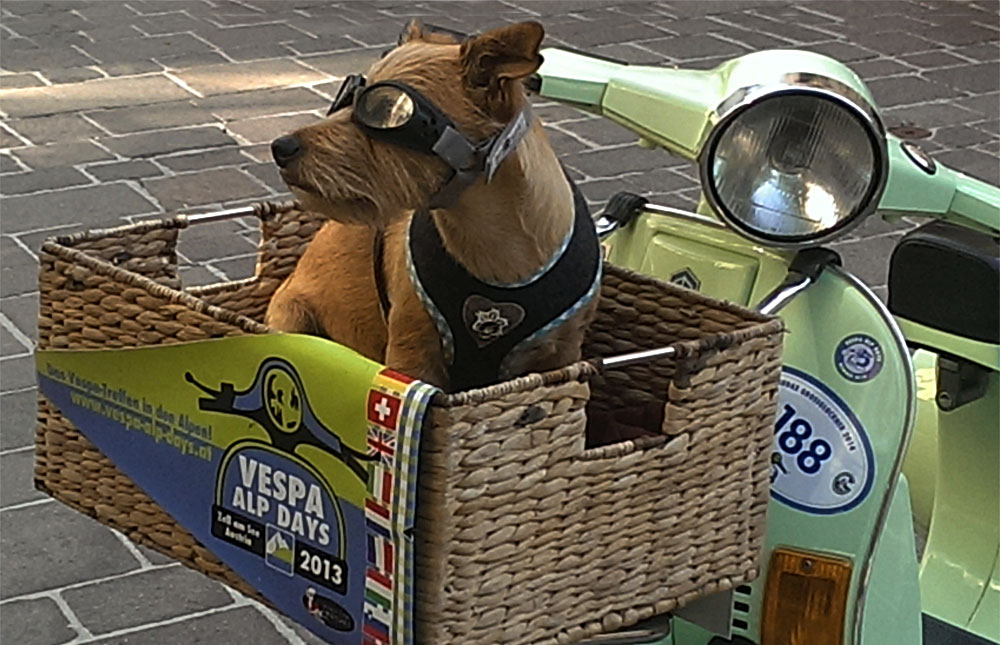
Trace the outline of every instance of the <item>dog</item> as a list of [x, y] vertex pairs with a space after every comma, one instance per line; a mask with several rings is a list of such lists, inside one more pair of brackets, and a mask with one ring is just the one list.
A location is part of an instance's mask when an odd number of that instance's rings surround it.
[[326, 119], [273, 141], [272, 152], [283, 179], [304, 208], [330, 218], [305, 251], [295, 270], [274, 294], [264, 321], [275, 330], [323, 335], [389, 367], [450, 391], [467, 390], [530, 372], [552, 370], [579, 360], [584, 333], [596, 308], [601, 269], [600, 247], [585, 203], [565, 173], [539, 121], [532, 117], [522, 81], [540, 67], [539, 47], [545, 33], [538, 23], [524, 21], [460, 41], [412, 23], [404, 30], [398, 45], [372, 66], [366, 77], [349, 76]]

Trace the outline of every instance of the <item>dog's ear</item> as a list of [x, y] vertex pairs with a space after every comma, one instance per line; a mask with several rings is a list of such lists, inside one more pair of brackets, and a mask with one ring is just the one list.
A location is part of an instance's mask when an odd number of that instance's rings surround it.
[[444, 28], [432, 25], [425, 25], [418, 19], [412, 19], [403, 29], [400, 33], [397, 40], [397, 46], [416, 40], [422, 41], [435, 44], [456, 44], [463, 39], [463, 35], [459, 32]]
[[542, 58], [539, 54], [539, 47], [544, 35], [544, 28], [538, 22], [523, 22], [487, 32], [463, 43], [461, 49], [461, 59], [466, 83], [475, 88], [496, 86], [503, 80], [523, 78], [533, 73], [542, 64]]
[[415, 19], [410, 20], [400, 33], [396, 44], [401, 45], [414, 40], [423, 39], [424, 35], [424, 31], [422, 23], [419, 19], [413, 18]]

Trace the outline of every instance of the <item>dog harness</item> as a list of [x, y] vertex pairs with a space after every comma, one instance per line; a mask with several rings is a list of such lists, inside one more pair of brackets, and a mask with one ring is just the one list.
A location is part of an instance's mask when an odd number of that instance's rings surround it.
[[574, 218], [571, 230], [550, 261], [531, 277], [516, 284], [499, 284], [487, 282], [473, 276], [447, 252], [433, 219], [428, 210], [417, 211], [411, 219], [407, 248], [409, 273], [416, 290], [435, 323], [441, 337], [451, 389], [469, 389], [494, 383], [509, 374], [508, 359], [518, 350], [541, 338], [580, 311], [598, 292], [601, 274], [601, 252], [593, 221], [585, 200], [571, 180], [574, 199]]

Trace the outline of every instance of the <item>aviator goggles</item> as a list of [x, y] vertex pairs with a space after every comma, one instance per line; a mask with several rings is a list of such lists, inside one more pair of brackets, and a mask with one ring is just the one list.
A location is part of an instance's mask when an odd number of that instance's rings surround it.
[[431, 199], [430, 208], [448, 207], [483, 172], [486, 176], [486, 182], [490, 181], [501, 163], [517, 146], [527, 131], [530, 120], [530, 107], [528, 103], [501, 132], [478, 144], [472, 142], [462, 134], [447, 115], [413, 87], [399, 81], [383, 81], [368, 85], [365, 76], [354, 74], [345, 78], [326, 116], [348, 107], [353, 107], [351, 118], [367, 135], [375, 139], [439, 157], [453, 169], [453, 175]]

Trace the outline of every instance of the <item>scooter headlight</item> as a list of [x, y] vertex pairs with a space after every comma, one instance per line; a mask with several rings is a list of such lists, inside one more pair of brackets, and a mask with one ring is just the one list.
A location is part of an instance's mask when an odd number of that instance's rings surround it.
[[704, 149], [701, 161], [702, 183], [709, 201], [727, 221], [746, 236], [771, 245], [794, 247], [814, 245], [839, 235], [874, 211], [885, 184], [887, 159], [884, 133], [874, 109], [855, 92], [831, 79], [801, 75], [793, 82], [775, 89], [750, 88], [733, 96], [720, 108], [721, 116]]

